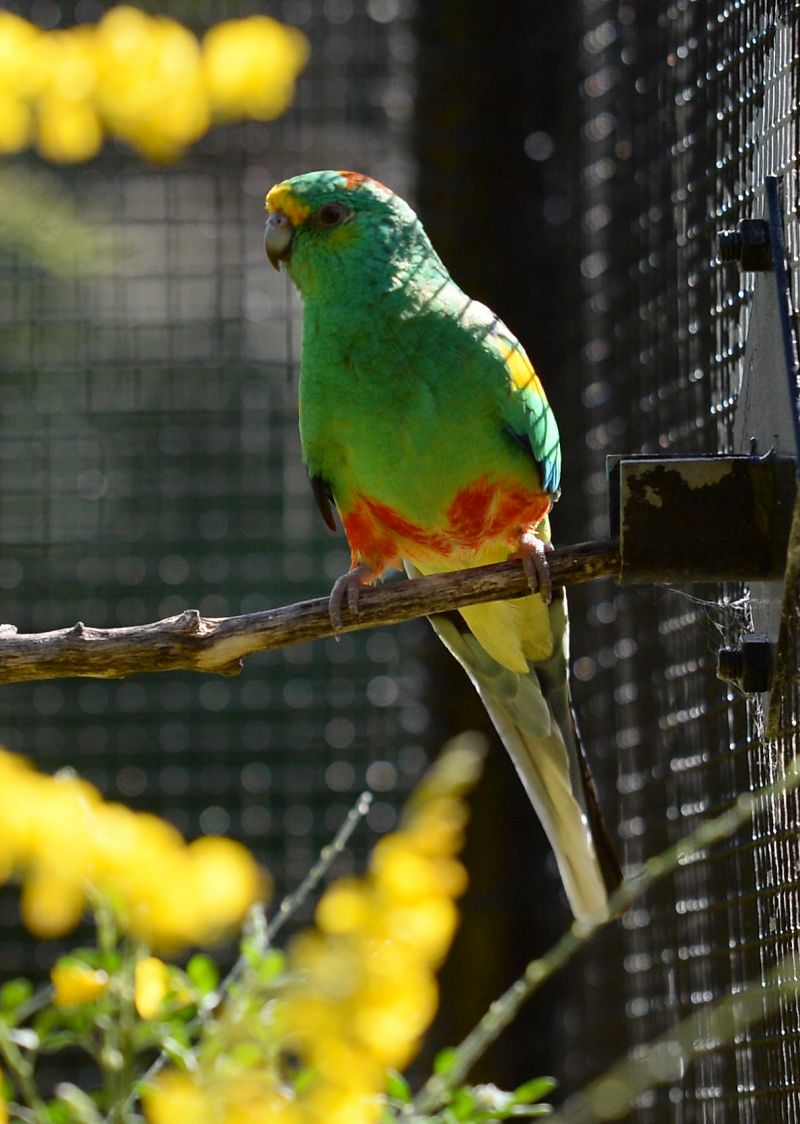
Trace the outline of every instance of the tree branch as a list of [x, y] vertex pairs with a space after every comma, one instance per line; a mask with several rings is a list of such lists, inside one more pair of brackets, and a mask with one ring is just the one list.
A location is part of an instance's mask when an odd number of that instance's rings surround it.
[[[326, 597], [266, 611], [225, 618], [205, 618], [196, 609], [144, 625], [109, 629], [93, 628], [80, 623], [70, 628], [36, 634], [19, 634], [14, 625], [0, 625], [0, 683], [71, 677], [121, 678], [129, 674], [183, 669], [228, 675], [239, 673], [243, 657], [255, 652], [269, 650], [333, 635]], [[530, 590], [519, 560], [451, 572], [361, 590], [358, 616], [351, 616], [345, 605], [343, 632], [393, 624], [467, 605], [522, 596]], [[618, 574], [620, 562], [617, 542], [599, 541], [555, 550], [547, 556], [554, 587]]]

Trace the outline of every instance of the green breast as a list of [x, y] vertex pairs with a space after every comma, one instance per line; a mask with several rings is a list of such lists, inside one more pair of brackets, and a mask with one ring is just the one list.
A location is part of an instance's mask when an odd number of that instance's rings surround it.
[[378, 499], [417, 524], [435, 528], [459, 490], [483, 475], [514, 479], [534, 490], [540, 486], [535, 462], [508, 436], [502, 411], [509, 384], [501, 359], [484, 343], [491, 323], [481, 305], [470, 302], [451, 281], [451, 290], [410, 301], [407, 294], [383, 294], [363, 316], [340, 317], [341, 310], [324, 304], [306, 306], [300, 394], [300, 427], [303, 450], [311, 475], [322, 475], [330, 484], [340, 510], [348, 511], [359, 492]]

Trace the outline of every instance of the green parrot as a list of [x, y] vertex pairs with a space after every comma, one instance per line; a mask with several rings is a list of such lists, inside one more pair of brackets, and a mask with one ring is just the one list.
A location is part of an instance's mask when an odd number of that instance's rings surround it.
[[283, 263], [304, 301], [303, 347], [299, 389], [299, 421], [303, 454], [323, 519], [335, 531], [332, 503], [338, 511], [351, 551], [351, 569], [336, 581], [330, 597], [331, 621], [340, 626], [344, 601], [357, 613], [359, 587], [378, 578], [390, 567], [404, 567], [411, 576], [522, 557], [534, 593], [524, 598], [469, 607], [431, 617], [433, 628], [470, 677], [509, 752], [552, 845], [571, 910], [579, 920], [602, 912], [621, 875], [603, 824], [572, 715], [568, 681], [568, 621], [563, 589], [551, 597], [545, 555], [550, 539], [548, 514], [559, 490], [560, 448], [557, 426], [538, 377], [518, 340], [487, 307], [469, 298], [453, 281], [412, 209], [390, 189], [359, 172], [321, 171], [299, 175], [273, 186], [267, 196], [266, 252], [275, 269]]

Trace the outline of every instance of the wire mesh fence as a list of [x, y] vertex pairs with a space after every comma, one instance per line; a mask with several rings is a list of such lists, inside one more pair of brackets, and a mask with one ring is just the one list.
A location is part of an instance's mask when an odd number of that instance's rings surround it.
[[[270, 271], [263, 252], [263, 197], [270, 184], [296, 170], [342, 163], [365, 164], [399, 186], [407, 185], [408, 33], [400, 5], [373, 3], [288, 4], [273, 13], [302, 28], [312, 41], [313, 60], [293, 110], [279, 122], [216, 129], [177, 167], [150, 167], [109, 147], [92, 164], [47, 174], [78, 200], [83, 216], [99, 229], [104, 250], [97, 261], [77, 259], [74, 275], [52, 276], [20, 257], [7, 256], [0, 267], [3, 404], [0, 422], [0, 580], [3, 619], [28, 632], [84, 622], [98, 627], [142, 623], [193, 607], [212, 617], [252, 611], [324, 594], [349, 561], [343, 540], [331, 537], [314, 509], [296, 438], [296, 387], [300, 310], [285, 278]], [[243, 839], [266, 861], [282, 891], [297, 884], [365, 784], [376, 791], [370, 826], [380, 832], [393, 826], [398, 801], [426, 762], [420, 739], [427, 718], [415, 692], [419, 674], [413, 660], [400, 658], [396, 634], [383, 630], [252, 659], [235, 679], [173, 674], [114, 681], [72, 680], [6, 687], [1, 700], [0, 741], [50, 769], [72, 765], [110, 797], [158, 812], [189, 834], [224, 832]], [[3, 912], [2, 969], [14, 974], [35, 958], [48, 965], [59, 950], [50, 944], [30, 948], [10, 898]], [[99, 17], [102, 5], [16, 4], [16, 11], [49, 27]], [[258, 4], [190, 5], [152, 5], [202, 31], [206, 22], [258, 10]], [[363, 857], [371, 836], [363, 830], [353, 855]], [[31, 177], [44, 173], [30, 160]]]
[[[759, 216], [765, 173], [781, 176], [792, 261], [796, 261], [796, 6], [765, 3], [622, 5], [583, 3], [584, 120], [583, 289], [588, 430], [587, 497], [597, 530], [603, 527], [601, 454], [618, 451], [659, 453], [733, 451], [733, 423], [754, 279], [716, 261], [716, 234], [746, 216]], [[617, 760], [619, 825], [626, 861], [636, 864], [733, 799], [743, 789], [767, 782], [797, 750], [795, 695], [782, 739], [764, 744], [759, 700], [748, 703], [714, 677], [715, 650], [748, 626], [743, 590], [700, 587], [670, 591], [614, 590], [587, 609], [598, 638], [595, 649], [584, 651], [576, 667], [599, 756]], [[765, 974], [793, 940], [797, 874], [796, 801], [763, 808], [749, 831], [692, 865], [622, 918], [621, 931], [595, 946], [585, 970], [587, 984], [568, 1025], [583, 1031], [570, 1039], [570, 1084], [587, 1076], [587, 1043], [593, 1043], [592, 1071], [622, 1049], [633, 1051], [709, 1002]], [[640, 1121], [797, 1120], [795, 1004], [787, 998], [783, 1011], [738, 1035], [732, 1045], [707, 1043], [700, 1060], [678, 1078], [641, 1097], [631, 1118]]]
[[[308, 34], [313, 57], [292, 109], [276, 123], [213, 130], [177, 168], [149, 168], [108, 147], [91, 165], [57, 174], [113, 249], [114, 269], [86, 260], [76, 275], [57, 279], [13, 255], [0, 263], [0, 579], [2, 618], [25, 630], [141, 622], [194, 607], [211, 616], [248, 611], [323, 593], [348, 563], [343, 541], [329, 538], [313, 506], [294, 431], [299, 306], [282, 278], [268, 272], [261, 245], [263, 192], [278, 178], [313, 167], [359, 167], [419, 201], [435, 242], [469, 292], [493, 305], [525, 339], [557, 407], [567, 445], [567, 489], [555, 519], [559, 541], [607, 532], [605, 454], [732, 450], [735, 403], [750, 318], [753, 277], [716, 262], [715, 234], [760, 209], [764, 175], [781, 176], [791, 263], [797, 263], [797, 5], [778, 1], [632, 4], [586, 0], [571, 13], [545, 5], [481, 31], [481, 5], [468, 3], [416, 10], [400, 0], [287, 0], [270, 11]], [[475, 720], [455, 682], [425, 676], [423, 626], [333, 640], [251, 660], [237, 679], [171, 674], [117, 682], [67, 681], [5, 687], [0, 700], [0, 741], [51, 768], [72, 764], [110, 796], [163, 813], [190, 835], [222, 831], [243, 838], [266, 860], [282, 888], [296, 884], [365, 782], [377, 792], [370, 826], [384, 831], [444, 725]], [[572, 596], [576, 700], [600, 789], [627, 864], [635, 866], [748, 789], [771, 780], [797, 748], [797, 694], [787, 700], [782, 738], [765, 746], [760, 708], [715, 679], [716, 649], [748, 624], [742, 588], [642, 589], [605, 584]], [[547, 1008], [536, 1007], [520, 1038], [503, 1045], [522, 1079], [553, 1063], [567, 1092], [714, 999], [767, 972], [796, 943], [797, 807], [792, 800], [762, 809], [749, 831], [677, 873], [590, 947], [560, 1009], [556, 1039]], [[457, 959], [462, 977], [449, 983], [450, 1037], [466, 1030], [478, 978], [502, 987], [533, 951], [525, 941], [558, 921], [556, 880], [528, 869], [529, 810], [510, 806], [507, 783], [490, 774], [479, 830], [475, 934]], [[788, 1003], [637, 1103], [631, 1117], [641, 1123], [797, 1120], [798, 1011]], [[0, 967], [7, 973], [51, 961], [58, 949], [30, 946], [9, 897], [0, 912]], [[208, 21], [258, 10], [257, 3], [181, 4], [148, 4], [202, 29]], [[47, 26], [99, 17], [103, 4], [5, 4]], [[359, 861], [369, 841], [362, 835], [347, 863]]]

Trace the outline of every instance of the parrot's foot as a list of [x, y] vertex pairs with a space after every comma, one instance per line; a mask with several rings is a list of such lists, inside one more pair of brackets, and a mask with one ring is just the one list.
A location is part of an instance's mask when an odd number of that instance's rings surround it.
[[334, 629], [339, 630], [343, 627], [342, 612], [344, 602], [346, 597], [349, 612], [354, 615], [358, 615], [358, 602], [360, 589], [373, 573], [372, 569], [367, 563], [360, 563], [338, 578], [333, 585], [329, 598], [329, 616]]
[[520, 546], [522, 565], [532, 592], [539, 592], [546, 605], [552, 601], [552, 586], [550, 572], [546, 557], [547, 553], [552, 552], [553, 548], [552, 544], [542, 541], [532, 530], [523, 532], [520, 541]]

